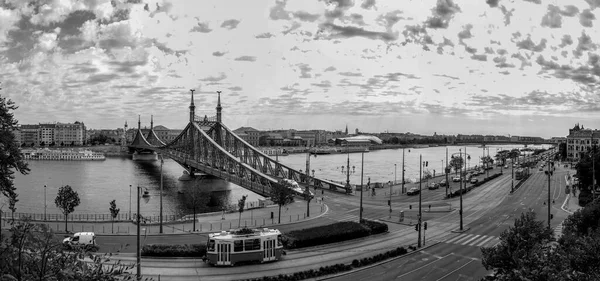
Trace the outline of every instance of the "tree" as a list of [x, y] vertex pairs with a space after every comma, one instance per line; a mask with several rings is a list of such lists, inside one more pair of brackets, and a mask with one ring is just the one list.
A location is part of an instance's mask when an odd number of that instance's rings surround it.
[[80, 199], [78, 193], [72, 189], [68, 184], [64, 186], [60, 187], [56, 198], [55, 199], [55, 204], [63, 213], [65, 217], [65, 231], [68, 232], [67, 227], [68, 215], [73, 212], [75, 208], [80, 204]]
[[560, 143], [558, 147], [559, 147], [559, 154], [556, 155], [558, 155], [560, 160], [562, 161], [566, 160], [567, 156], [567, 143]]
[[271, 200], [279, 206], [279, 210], [278, 223], [280, 223], [281, 213], [281, 208], [286, 205], [294, 201], [294, 195], [291, 188], [292, 184], [286, 181], [281, 180], [277, 183], [271, 185]]
[[246, 200], [247, 196], [248, 195], [243, 195], [241, 199], [238, 200], [238, 206], [239, 216], [238, 227], [241, 227], [241, 216], [244, 210]]
[[193, 230], [196, 231], [196, 215], [199, 207], [200, 210], [206, 209], [211, 198], [211, 194], [202, 190], [201, 184], [206, 180], [202, 177], [199, 184], [190, 189], [190, 196], [188, 196], [189, 204], [193, 205], [192, 206], [193, 212]]
[[464, 164], [465, 164], [464, 160], [462, 156], [452, 156], [450, 163], [450, 166], [454, 168], [456, 174], [457, 173], [461, 170]]
[[26, 162], [24, 162], [20, 153], [19, 148], [15, 140], [14, 131], [18, 129], [18, 121], [14, 117], [13, 111], [19, 108], [9, 99], [5, 98], [0, 95], [0, 193], [9, 199], [9, 205], [14, 217], [14, 213], [16, 210], [16, 203], [18, 202], [16, 188], [13, 183], [15, 170], [25, 176], [30, 171]]
[[501, 233], [500, 238], [500, 243], [492, 247], [482, 247], [482, 263], [486, 270], [494, 270], [496, 274], [505, 278], [500, 280], [549, 280], [552, 279], [538, 271], [531, 269], [543, 268], [542, 264], [548, 261], [548, 245], [555, 240], [553, 236], [553, 230], [546, 227], [542, 221], [538, 221], [534, 212], [521, 213], [520, 218], [516, 218], [513, 226]]
[[114, 219], [117, 217], [120, 210], [119, 208], [116, 208], [116, 200], [112, 200], [110, 203], [110, 207], [109, 210], [111, 214], [112, 219], [111, 228], [112, 229], [111, 232], [114, 233]]
[[126, 272], [132, 270], [134, 265], [126, 265], [109, 261], [109, 254], [101, 255], [93, 255], [82, 249], [76, 249], [72, 251], [65, 251], [61, 242], [45, 224], [33, 224], [28, 221], [23, 221], [13, 225], [10, 230], [11, 236], [0, 244], [0, 280], [103, 280], [107, 281], [126, 280], [134, 280], [135, 276]]
[[595, 172], [595, 177], [597, 181], [599, 180], [600, 170], [600, 153], [595, 153], [594, 155], [595, 167], [592, 162], [592, 153], [583, 153], [579, 161], [575, 166], [580, 185], [585, 190], [589, 190], [592, 185], [592, 181], [593, 177], [592, 168], [595, 168]]

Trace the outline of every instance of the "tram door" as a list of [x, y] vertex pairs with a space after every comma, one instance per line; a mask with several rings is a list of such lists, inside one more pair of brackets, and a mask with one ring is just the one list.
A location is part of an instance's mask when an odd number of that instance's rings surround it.
[[275, 240], [263, 240], [263, 261], [269, 261], [274, 260], [276, 259], [275, 252]]
[[217, 255], [217, 265], [227, 265], [231, 264], [231, 257], [232, 243], [219, 243], [216, 245]]

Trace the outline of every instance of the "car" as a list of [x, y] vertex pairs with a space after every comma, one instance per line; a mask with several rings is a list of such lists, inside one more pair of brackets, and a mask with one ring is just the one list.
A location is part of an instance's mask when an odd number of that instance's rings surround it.
[[461, 178], [457, 176], [456, 176], [452, 178], [452, 181], [455, 182], [460, 182], [461, 180]]
[[420, 193], [418, 192], [420, 192], [418, 188], [414, 187], [412, 188], [407, 191], [407, 195], [415, 195]]
[[94, 232], [77, 232], [70, 236], [63, 239], [63, 246], [67, 249], [71, 249], [79, 247], [83, 247], [84, 249], [94, 251], [98, 249], [95, 239], [96, 237]]
[[505, 165], [504, 168], [507, 169], [508, 169], [508, 165]]
[[446, 179], [442, 179], [439, 183], [440, 186], [446, 186], [447, 184], [447, 183]]
[[540, 166], [539, 171], [543, 171], [543, 167], [541, 167]]
[[472, 178], [470, 181], [470, 183], [474, 183], [472, 184], [478, 183], [478, 179], [476, 178]]
[[433, 190], [433, 189], [437, 189], [439, 188], [439, 184], [434, 182], [432, 182], [428, 184], [428, 189]]

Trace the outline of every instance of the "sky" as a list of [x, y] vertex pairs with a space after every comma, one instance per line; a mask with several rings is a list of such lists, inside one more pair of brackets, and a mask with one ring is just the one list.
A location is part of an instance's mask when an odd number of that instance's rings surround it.
[[154, 115], [154, 123], [171, 128], [185, 128], [189, 118], [190, 89], [195, 89], [196, 115], [215, 115], [217, 91], [221, 91], [224, 124], [232, 129], [242, 126], [250, 126], [260, 130], [293, 128], [298, 129], [355, 130], [366, 132], [409, 132], [421, 134], [482, 134], [539, 136], [543, 137], [564, 136], [576, 122], [595, 129], [600, 113], [599, 83], [600, 79], [600, 0], [543, 1], [539, 0], [414, 0], [332, 0], [328, 1], [306, 0], [52, 0], [38, 1], [0, 0], [0, 80], [3, 89], [0, 94], [15, 101], [19, 107], [14, 114], [21, 124], [83, 121], [88, 128], [121, 128], [125, 122], [134, 127], [140, 114], [143, 126], [150, 126], [150, 115]]

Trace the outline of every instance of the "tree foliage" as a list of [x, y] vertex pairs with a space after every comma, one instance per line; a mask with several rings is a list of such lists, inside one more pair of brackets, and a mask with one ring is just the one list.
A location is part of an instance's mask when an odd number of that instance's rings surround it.
[[65, 231], [67, 231], [67, 218], [70, 213], [74, 212], [75, 208], [80, 204], [80, 199], [78, 193], [72, 189], [68, 184], [64, 186], [60, 187], [56, 198], [55, 199], [55, 204], [63, 213], [65, 217]]
[[450, 161], [450, 166], [457, 172], [461, 170], [465, 164], [465, 162], [462, 156], [452, 156], [452, 157]]
[[0, 190], [1, 194], [9, 199], [9, 207], [13, 213], [16, 211], [16, 203], [18, 202], [16, 188], [13, 183], [14, 177], [14, 173], [18, 172], [22, 174], [26, 174], [30, 171], [26, 162], [24, 162], [21, 155], [15, 138], [14, 131], [17, 130], [18, 122], [14, 117], [13, 111], [18, 108], [14, 103], [14, 102], [0, 95]]
[[556, 242], [553, 237], [552, 230], [544, 226], [544, 222], [535, 220], [535, 214], [531, 212], [523, 214], [515, 221], [515, 225], [501, 234], [499, 244], [493, 247], [482, 248], [482, 263], [487, 270], [493, 269], [495, 273], [493, 277], [486, 277], [485, 280], [577, 280], [600, 280], [600, 256], [596, 253], [600, 252], [600, 231], [598, 227], [600, 216], [600, 202], [598, 200], [565, 219], [562, 237]]
[[101, 280], [105, 281], [120, 280], [134, 280], [134, 276], [126, 272], [133, 268], [133, 264], [129, 265], [110, 262], [109, 255], [93, 255], [79, 248], [72, 251], [65, 251], [60, 241], [45, 224], [33, 224], [27, 221], [23, 221], [14, 224], [11, 228], [11, 236], [0, 244], [0, 280], [87, 280]]
[[241, 223], [241, 216], [244, 210], [246, 202], [247, 196], [248, 195], [243, 195], [241, 199], [238, 200], [238, 204], [239, 218], [238, 225], [242, 224]]
[[112, 219], [111, 228], [112, 228], [112, 232], [114, 232], [114, 219], [118, 216], [120, 209], [116, 207], [116, 200], [112, 200], [109, 204], [110, 205], [109, 210], [111, 214]]
[[277, 183], [272, 185], [271, 194], [271, 200], [279, 206], [279, 214], [278, 218], [280, 224], [281, 212], [281, 208], [286, 205], [294, 201], [294, 195], [292, 189], [291, 190], [292, 184], [286, 181], [281, 180]]
[[584, 189], [588, 190], [591, 188], [592, 182], [593, 177], [592, 168], [595, 168], [595, 171], [596, 182], [598, 182], [600, 173], [600, 153], [596, 152], [594, 156], [595, 167], [592, 162], [592, 153], [584, 153], [575, 167], [577, 171], [577, 178], [578, 176], [580, 186]]

